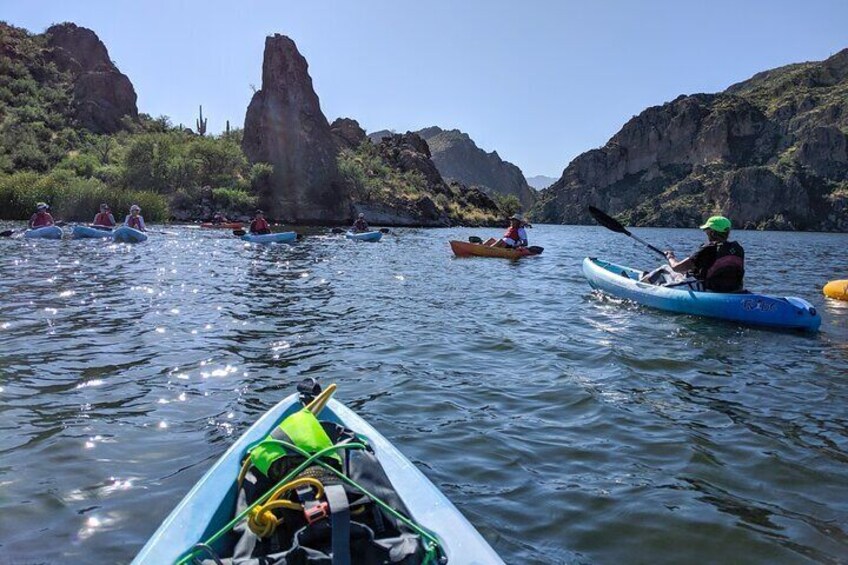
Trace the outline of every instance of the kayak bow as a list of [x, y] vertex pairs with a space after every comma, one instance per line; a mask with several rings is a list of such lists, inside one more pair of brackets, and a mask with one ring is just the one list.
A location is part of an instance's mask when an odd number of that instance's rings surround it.
[[[274, 406], [244, 433], [206, 473], [163, 522], [132, 562], [134, 565], [172, 563], [178, 561], [189, 549], [226, 525], [236, 505], [237, 483], [242, 461], [248, 449], [264, 438], [287, 417], [303, 408], [298, 396], [293, 394]], [[335, 400], [331, 400], [319, 414], [320, 419], [342, 425], [364, 437], [373, 450], [392, 486], [411, 514], [410, 518], [436, 536], [451, 563], [499, 564], [503, 562], [482, 537], [447, 498], [405, 457], [383, 436], [351, 410]], [[233, 541], [232, 537], [224, 536], [213, 543], [211, 549], [220, 554], [231, 554]]]

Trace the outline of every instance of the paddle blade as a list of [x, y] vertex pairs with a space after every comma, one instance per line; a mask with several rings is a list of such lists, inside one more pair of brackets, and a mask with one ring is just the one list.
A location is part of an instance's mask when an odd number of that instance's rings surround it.
[[619, 222], [599, 209], [593, 206], [589, 206], [588, 211], [599, 224], [615, 232], [627, 235], [631, 235], [629, 231]]
[[379, 231], [384, 234], [389, 234], [390, 232], [389, 228], [380, 228], [380, 230]]
[[233, 230], [233, 235], [236, 236], [240, 237], [246, 235], [246, 231], [241, 229], [237, 229], [239, 230]]
[[13, 230], [7, 230], [0, 232], [0, 237], [9, 237], [13, 234]]
[[541, 254], [544, 250], [544, 248], [540, 246], [529, 246], [528, 249], [532, 254], [537, 254], [535, 255]]
[[468, 239], [469, 243], [476, 244], [482, 244], [482, 240], [480, 237], [476, 236], [470, 236]]
[[330, 231], [334, 234], [339, 234], [344, 233], [344, 230], [340, 228], [336, 227], [335, 227]]

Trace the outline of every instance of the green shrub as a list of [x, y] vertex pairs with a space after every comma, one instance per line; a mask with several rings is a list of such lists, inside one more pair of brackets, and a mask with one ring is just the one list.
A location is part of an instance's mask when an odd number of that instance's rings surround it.
[[216, 188], [212, 190], [212, 198], [213, 206], [217, 209], [223, 209], [240, 212], [248, 214], [257, 207], [257, 197], [244, 191], [228, 188]]
[[32, 172], [22, 172], [0, 177], [0, 213], [3, 219], [19, 220], [29, 218], [34, 211], [35, 204], [39, 201], [47, 201], [55, 218], [72, 221], [91, 221], [102, 202], [108, 202], [117, 217], [126, 213], [132, 204], [137, 204], [142, 207], [144, 217], [150, 221], [165, 221], [169, 215], [167, 201], [163, 196], [148, 192], [115, 190], [106, 186], [98, 179], [77, 177], [72, 171], [65, 169], [58, 169], [47, 176]]

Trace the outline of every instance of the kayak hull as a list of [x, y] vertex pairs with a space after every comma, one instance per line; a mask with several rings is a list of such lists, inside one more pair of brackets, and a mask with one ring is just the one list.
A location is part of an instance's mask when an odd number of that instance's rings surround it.
[[233, 222], [229, 223], [223, 223], [219, 224], [207, 223], [201, 223], [200, 227], [204, 229], [227, 229], [231, 230], [242, 229], [243, 224], [239, 222]]
[[112, 237], [115, 242], [126, 243], [140, 243], [145, 241], [149, 238], [147, 234], [139, 230], [137, 230], [128, 226], [121, 226], [112, 231]]
[[52, 226], [48, 226], [32, 229], [25, 231], [23, 237], [29, 239], [61, 239], [64, 231], [59, 227], [54, 225]]
[[701, 316], [778, 329], [793, 329], [809, 331], [817, 331], [821, 323], [821, 317], [810, 302], [794, 297], [781, 297], [752, 293], [728, 293], [696, 292], [684, 287], [665, 287], [639, 282], [641, 271], [593, 258], [586, 258], [583, 262], [583, 273], [592, 288], [613, 296], [633, 301], [643, 305], [671, 312]]
[[361, 232], [357, 233], [353, 232], [346, 232], [345, 236], [347, 239], [359, 241], [376, 242], [381, 240], [383, 234], [378, 231], [371, 231], [367, 232]]
[[824, 286], [823, 291], [824, 295], [830, 298], [848, 301], [848, 280], [836, 280], [828, 283]]
[[297, 237], [296, 232], [282, 232], [278, 233], [258, 235], [247, 234], [241, 237], [242, 240], [255, 243], [286, 243], [295, 241]]
[[[133, 565], [172, 563], [195, 544], [205, 539], [225, 525], [231, 517], [236, 501], [236, 483], [241, 461], [248, 448], [265, 437], [287, 416], [303, 407], [296, 394], [288, 397], [269, 410], [238, 439], [179, 503], [133, 560]], [[486, 564], [503, 562], [489, 545], [444, 495], [405, 457], [387, 440], [366, 422], [341, 403], [331, 400], [318, 417], [324, 420], [339, 423], [366, 437], [396, 491], [418, 523], [438, 536], [450, 563]], [[216, 545], [217, 552], [228, 548]]]
[[88, 226], [77, 225], [72, 228], [72, 237], [76, 239], [96, 238], [100, 239], [107, 238], [112, 238], [113, 234], [111, 228], [107, 229], [99, 229]]
[[513, 259], [519, 259], [523, 257], [536, 255], [527, 248], [509, 248], [495, 247], [454, 240], [449, 242], [453, 253], [458, 257], [470, 257], [474, 256]]

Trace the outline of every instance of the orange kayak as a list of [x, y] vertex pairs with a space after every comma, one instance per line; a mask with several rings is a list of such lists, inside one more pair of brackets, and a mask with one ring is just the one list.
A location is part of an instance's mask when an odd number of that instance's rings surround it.
[[517, 248], [517, 249], [498, 247], [485, 246], [485, 245], [453, 240], [449, 242], [453, 253], [458, 257], [469, 257], [473, 256], [502, 258], [513, 259], [518, 259], [522, 257], [537, 255], [527, 248]]
[[201, 223], [200, 227], [207, 229], [240, 229], [244, 226], [239, 222], [232, 222], [230, 223], [223, 223], [219, 224], [207, 223]]

